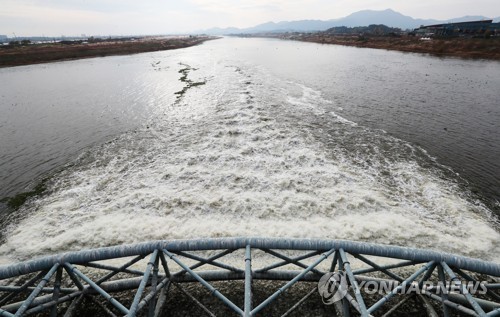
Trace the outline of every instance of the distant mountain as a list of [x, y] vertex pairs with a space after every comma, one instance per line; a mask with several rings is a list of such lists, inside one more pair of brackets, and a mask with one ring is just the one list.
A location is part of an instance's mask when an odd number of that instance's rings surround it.
[[252, 33], [273, 32], [305, 31], [319, 31], [328, 29], [331, 25], [331, 21], [311, 20], [302, 20], [298, 21], [284, 21], [276, 23], [274, 22], [269, 22], [252, 27], [243, 29], [233, 28], [234, 27], [226, 28], [214, 28], [206, 30], [195, 32], [196, 33], [204, 33], [214, 35], [219, 35], [239, 33], [243, 33], [248, 34]]
[[484, 16], [465, 16], [463, 17], [452, 19], [446, 21], [444, 22], [450, 23], [454, 23], [470, 21], [487, 20], [488, 20], [492, 19]]
[[[323, 31], [333, 27], [344, 26], [350, 27], [365, 26], [373, 24], [383, 24], [390, 27], [395, 27], [403, 29], [412, 29], [417, 28], [422, 25], [426, 25], [453, 22], [460, 22], [474, 20], [489, 19], [483, 16], [467, 16], [444, 21], [429, 19], [416, 19], [409, 16], [406, 16], [391, 9], [381, 11], [371, 10], [359, 11], [342, 18], [329, 20], [308, 20], [273, 22], [269, 22], [252, 27], [240, 29], [238, 28], [216, 28], [200, 31], [195, 33], [203, 33], [217, 35], [232, 34], [241, 33], [245, 34], [271, 32], [281, 33], [284, 32], [302, 32]], [[500, 22], [500, 17], [493, 19]]]
[[381, 11], [369, 10], [360, 11], [340, 19], [334, 20], [336, 25], [333, 26], [345, 26], [349, 27], [366, 26], [373, 24], [383, 24], [392, 27], [397, 27], [403, 29], [411, 29], [419, 27], [421, 25], [434, 24], [439, 23], [439, 21], [430, 19], [416, 19], [402, 14], [390, 9]]
[[246, 29], [249, 33], [264, 32], [270, 32], [297, 31], [309, 31], [307, 30], [316, 31], [323, 30], [330, 25], [330, 21], [312, 20], [300, 20], [298, 21], [285, 21], [277, 23], [271, 22], [266, 23], [258, 25], [254, 27]]

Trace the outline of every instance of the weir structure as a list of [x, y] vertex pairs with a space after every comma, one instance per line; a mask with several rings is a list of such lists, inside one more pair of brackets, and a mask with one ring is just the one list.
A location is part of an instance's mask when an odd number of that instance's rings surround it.
[[[45, 316], [76, 316], [92, 307], [92, 314], [107, 316], [171, 316], [176, 302], [174, 291], [185, 296], [199, 312], [194, 315], [251, 316], [291, 316], [309, 301], [316, 303], [318, 310], [323, 310], [330, 315], [347, 316], [383, 316], [408, 315], [414, 301], [419, 303], [420, 315], [439, 316], [500, 316], [500, 264], [435, 251], [341, 240], [262, 238], [213, 238], [204, 239], [155, 241], [131, 245], [123, 245], [54, 255], [0, 267], [0, 316], [20, 316], [41, 314]], [[263, 298], [256, 297], [257, 285], [261, 280], [269, 281], [268, 292]], [[339, 297], [336, 292], [342, 290], [342, 281], [332, 278], [330, 271], [345, 278], [345, 292]], [[287, 301], [292, 288], [306, 291], [300, 297]], [[196, 296], [192, 284], [205, 291], [203, 296]], [[222, 283], [236, 283], [229, 287], [215, 288]], [[435, 285], [448, 285], [442, 289]], [[476, 290], [469, 287], [476, 284]]]

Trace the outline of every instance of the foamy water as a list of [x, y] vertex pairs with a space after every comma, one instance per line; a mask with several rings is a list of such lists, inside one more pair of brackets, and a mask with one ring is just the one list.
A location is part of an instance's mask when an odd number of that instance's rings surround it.
[[48, 194], [23, 206], [19, 212], [25, 216], [5, 230], [5, 243], [0, 246], [1, 263], [71, 250], [161, 239], [238, 236], [298, 237], [309, 238], [337, 238], [433, 249], [498, 261], [500, 235], [494, 227], [489, 210], [463, 192], [449, 174], [421, 149], [379, 131], [374, 131], [348, 120], [329, 110], [335, 106], [334, 101], [326, 99], [321, 92], [305, 85], [280, 78], [262, 67], [239, 60], [229, 52], [224, 56], [214, 56], [208, 46], [168, 56], [163, 62], [172, 74], [190, 65], [188, 79], [205, 84], [188, 89], [185, 94], [174, 97], [175, 90], [157, 92], [168, 97], [155, 99], [155, 115], [141, 128], [121, 134], [110, 142], [87, 148], [73, 164], [51, 178]]

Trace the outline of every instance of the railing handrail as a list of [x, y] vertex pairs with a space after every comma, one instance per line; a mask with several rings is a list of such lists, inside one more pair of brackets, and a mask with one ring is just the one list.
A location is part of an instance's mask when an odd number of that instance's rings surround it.
[[333, 239], [272, 238], [250, 237], [239, 237], [231, 238], [224, 238], [187, 239], [175, 240], [162, 240], [106, 247], [77, 251], [73, 251], [39, 258], [18, 263], [0, 266], [0, 279], [8, 278], [48, 269], [57, 263], [61, 264], [65, 263], [84, 264], [89, 262], [113, 259], [137, 255], [144, 255], [149, 254], [155, 250], [184, 251], [193, 251], [231, 249], [245, 249], [248, 244], [253, 248], [268, 249], [303, 250], [318, 250], [343, 249], [347, 252], [359, 254], [414, 261], [419, 262], [444, 262], [453, 267], [494, 276], [500, 276], [500, 264], [437, 251], [397, 246]]

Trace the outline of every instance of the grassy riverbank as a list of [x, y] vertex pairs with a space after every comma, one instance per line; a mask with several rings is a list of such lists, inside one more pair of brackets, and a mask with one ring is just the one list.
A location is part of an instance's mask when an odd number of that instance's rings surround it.
[[107, 56], [114, 55], [125, 55], [137, 53], [157, 51], [189, 47], [200, 44], [205, 41], [214, 39], [217, 37], [200, 36], [195, 37], [171, 38], [157, 38], [147, 37], [135, 39], [120, 40], [122, 39], [100, 41], [91, 43], [84, 42], [32, 44], [26, 45], [12, 45], [0, 46], [0, 67], [4, 67], [33, 64], [65, 60]]
[[284, 34], [273, 36], [278, 38], [325, 44], [332, 44], [368, 48], [392, 50], [407, 52], [424, 53], [440, 56], [449, 56], [465, 58], [470, 58], [500, 60], [500, 38], [436, 38], [423, 40], [415, 36], [401, 35], [403, 36], [370, 36], [348, 35], [332, 35], [325, 33], [311, 33], [309, 34]]

